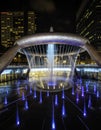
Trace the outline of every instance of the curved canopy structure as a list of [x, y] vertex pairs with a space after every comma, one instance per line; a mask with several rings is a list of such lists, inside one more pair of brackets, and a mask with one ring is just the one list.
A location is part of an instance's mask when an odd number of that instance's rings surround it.
[[56, 44], [58, 43], [72, 45], [82, 47], [86, 46], [85, 45], [85, 43], [89, 42], [88, 40], [80, 36], [72, 34], [62, 33], [55, 33], [51, 32], [53, 33], [41, 33], [28, 36], [22, 38], [16, 41], [15, 44], [19, 45], [21, 48], [27, 47], [33, 45], [38, 45], [52, 43], [50, 44], [54, 43], [53, 44], [55, 43]]
[[20, 39], [16, 41], [15, 40], [14, 46], [10, 49], [1, 57], [0, 58], [0, 72], [2, 72], [5, 68], [12, 60], [16, 54], [20, 49], [34, 45], [35, 45], [50, 44], [48, 43], [55, 44], [53, 43], [57, 44], [61, 43], [62, 44], [66, 44], [75, 46], [80, 47], [87, 51], [89, 54], [98, 65], [101, 65], [101, 58], [97, 52], [91, 45], [88, 39], [82, 37], [77, 35], [65, 33], [56, 33], [51, 32], [47, 33], [43, 33], [35, 34], [28, 36], [23, 37]]

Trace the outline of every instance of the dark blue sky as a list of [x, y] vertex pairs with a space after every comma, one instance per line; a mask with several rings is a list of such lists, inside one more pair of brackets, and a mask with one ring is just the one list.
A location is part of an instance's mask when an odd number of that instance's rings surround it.
[[14, 11], [19, 10], [34, 10], [36, 12], [37, 22], [37, 31], [40, 32], [46, 32], [48, 31], [50, 26], [53, 26], [55, 31], [71, 32], [75, 31], [75, 20], [76, 14], [80, 5], [83, 0], [51, 0], [0, 0], [0, 9], [1, 11], [5, 11], [14, 10]]

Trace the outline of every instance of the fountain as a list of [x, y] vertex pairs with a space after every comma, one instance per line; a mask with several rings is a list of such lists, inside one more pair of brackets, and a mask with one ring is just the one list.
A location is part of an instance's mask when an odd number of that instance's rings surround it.
[[[73, 83], [73, 79], [76, 63], [79, 53], [84, 51], [84, 49], [78, 46], [75, 46], [75, 44], [72, 45], [72, 44], [63, 43], [63, 39], [57, 40], [53, 40], [54, 41], [49, 40], [47, 43], [43, 42], [41, 44], [40, 38], [39, 36], [39, 41], [35, 45], [25, 46], [21, 49], [20, 50], [21, 53], [25, 54], [28, 62], [30, 71], [29, 74], [29, 82], [31, 82], [32, 86], [36, 86], [36, 90], [49, 91], [53, 92], [60, 91], [74, 87]], [[53, 29], [54, 28], [50, 27], [50, 34], [53, 34]], [[69, 39], [69, 42], [71, 42], [71, 39]], [[49, 38], [48, 36], [47, 40]], [[52, 37], [50, 38], [52, 39]]]

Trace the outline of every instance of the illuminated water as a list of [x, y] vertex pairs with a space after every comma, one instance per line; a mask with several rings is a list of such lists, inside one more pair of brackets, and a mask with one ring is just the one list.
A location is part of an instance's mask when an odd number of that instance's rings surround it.
[[[6, 120], [8, 120], [8, 128], [13, 128], [11, 129], [16, 130], [16, 126], [20, 128], [19, 129], [23, 130], [27, 130], [29, 126], [30, 130], [34, 129], [36, 123], [37, 123], [41, 124], [36, 128], [39, 129], [50, 129], [56, 129], [61, 130], [65, 124], [65, 129], [69, 128], [71, 130], [73, 129], [71, 128], [80, 129], [82, 125], [82, 129], [85, 130], [88, 128], [93, 128], [98, 126], [101, 124], [94, 125], [99, 122], [100, 122], [100, 118], [101, 110], [100, 111], [101, 106], [100, 101], [101, 103], [101, 83], [100, 81], [88, 80], [82, 80], [82, 84], [79, 79], [74, 83], [77, 84], [77, 87], [74, 87], [74, 95], [72, 95], [72, 88], [68, 90], [64, 90], [60, 92], [53, 93], [49, 93], [49, 91], [45, 92], [40, 91], [36, 89], [36, 85], [35, 87], [34, 84], [27, 81], [19, 81], [21, 80], [17, 81], [6, 84], [0, 86], [0, 107], [1, 117], [0, 121], [2, 122], [4, 119], [5, 123], [0, 124], [0, 129], [5, 126], [3, 124], [6, 126]], [[96, 113], [99, 118], [95, 124], [95, 122], [91, 123], [89, 122], [92, 122], [92, 118], [94, 120], [96, 119], [91, 117]], [[96, 85], [96, 91], [94, 91], [94, 85]], [[7, 112], [8, 114], [11, 118], [7, 117]], [[1, 116], [5, 114], [5, 118]], [[79, 125], [75, 126], [75, 122]], [[87, 123], [86, 125], [85, 123], [85, 119]], [[65, 122], [63, 123], [66, 119], [66, 124]], [[83, 91], [83, 95], [82, 97], [82, 93]], [[90, 117], [90, 121], [88, 120]], [[27, 85], [27, 90], [26, 88]], [[83, 90], [82, 88], [83, 85]], [[19, 89], [19, 94], [18, 92]], [[12, 111], [11, 113], [9, 112]], [[92, 113], [93, 115], [90, 114]]]

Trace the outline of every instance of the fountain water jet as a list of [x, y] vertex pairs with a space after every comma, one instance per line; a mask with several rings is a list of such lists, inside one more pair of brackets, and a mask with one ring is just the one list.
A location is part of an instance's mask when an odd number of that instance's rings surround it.
[[[64, 36], [63, 37], [62, 35], [63, 39], [59, 39], [59, 37], [55, 36], [56, 38], [56, 40], [52, 40], [52, 38], [51, 36], [51, 40], [49, 40], [48, 39], [50, 39], [50, 35], [49, 37], [47, 37], [48, 43], [42, 39], [42, 43], [40, 40], [41, 38], [39, 34], [39, 38], [37, 37], [37, 41], [36, 43], [25, 46], [19, 51], [25, 54], [28, 61], [30, 71], [29, 74], [29, 82], [32, 82], [33, 84], [32, 86], [36, 85], [36, 90], [49, 91], [53, 92], [56, 91], [62, 91], [63, 86], [64, 88], [64, 90], [73, 87], [73, 78], [76, 64], [77, 58], [80, 52], [83, 52], [84, 50], [83, 48], [79, 47], [79, 45], [74, 46], [76, 45], [73, 43], [71, 43], [72, 40], [73, 39], [68, 37], [66, 40]], [[50, 34], [53, 34], [54, 37], [53, 29], [51, 26], [50, 30]], [[77, 45], [80, 41], [77, 41], [75, 39], [74, 42], [76, 42]], [[39, 42], [38, 40], [39, 39]]]
[[54, 77], [54, 69], [53, 71], [54, 63], [54, 44], [48, 44], [47, 55], [48, 65], [49, 75], [48, 80], [49, 78], [48, 82], [48, 86], [52, 86], [52, 87], [56, 85]]

